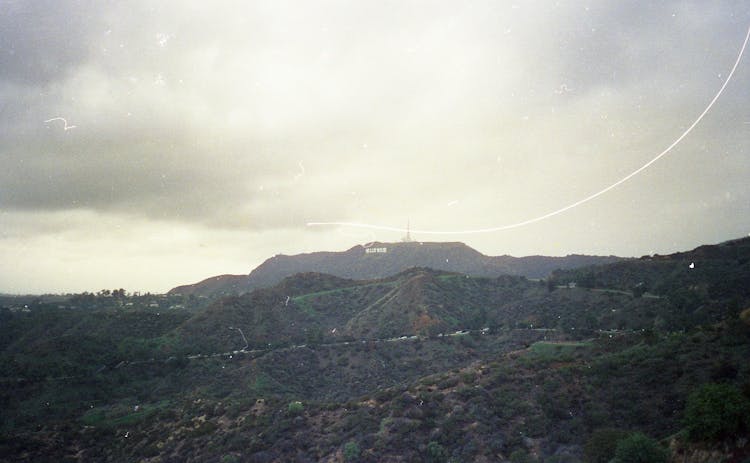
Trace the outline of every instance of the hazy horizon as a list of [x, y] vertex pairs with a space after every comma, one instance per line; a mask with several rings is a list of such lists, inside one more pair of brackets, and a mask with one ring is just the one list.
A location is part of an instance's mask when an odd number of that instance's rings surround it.
[[[674, 253], [750, 235], [750, 62], [745, 55], [722, 94], [693, 130], [689, 130], [726, 81], [750, 27], [750, 12], [743, 1], [592, 4], [578, 1], [456, 4], [452, 2], [254, 2], [140, 1], [109, 5], [94, 1], [0, 2], [0, 218], [0, 293], [29, 294], [95, 291], [104, 288], [159, 293], [218, 274], [246, 274], [272, 255], [344, 250], [371, 241], [398, 241], [404, 232], [346, 226], [309, 226], [309, 222], [349, 222], [389, 228], [453, 232], [527, 224], [491, 233], [443, 234], [413, 233], [415, 241], [460, 241], [486, 255], [616, 255], [624, 257]], [[639, 174], [598, 197], [543, 220], [531, 221], [592, 196], [648, 163], [677, 140], [673, 150]]]

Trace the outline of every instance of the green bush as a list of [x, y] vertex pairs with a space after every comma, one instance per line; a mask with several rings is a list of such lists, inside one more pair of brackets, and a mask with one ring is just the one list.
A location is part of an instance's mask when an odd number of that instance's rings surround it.
[[216, 424], [210, 421], [207, 421], [202, 423], [199, 427], [193, 430], [190, 434], [192, 438], [196, 438], [205, 435], [214, 433], [218, 428]]
[[741, 432], [747, 427], [750, 414], [750, 401], [734, 386], [727, 384], [706, 384], [693, 392], [688, 398], [685, 409], [684, 424], [690, 439], [694, 441], [714, 440], [736, 435]]
[[361, 451], [359, 446], [355, 441], [350, 441], [345, 444], [343, 448], [343, 453], [345, 461], [350, 462], [355, 461], [359, 458]]
[[445, 450], [442, 445], [435, 441], [430, 441], [427, 446], [427, 461], [431, 463], [443, 463], [446, 459], [446, 454]]
[[592, 433], [583, 449], [583, 460], [587, 463], [607, 463], [615, 457], [615, 452], [618, 442], [628, 436], [627, 432], [619, 429], [607, 428], [598, 429]]
[[607, 463], [614, 458], [618, 442], [627, 436], [626, 431], [608, 428], [595, 430], [589, 438], [584, 447], [584, 461], [587, 463]]
[[614, 463], [667, 463], [668, 451], [660, 446], [655, 440], [641, 433], [634, 433], [629, 436], [619, 441], [615, 451]]
[[530, 455], [526, 451], [522, 449], [517, 449], [510, 454], [510, 461], [513, 463], [531, 463], [534, 461]]
[[293, 401], [288, 404], [288, 414], [291, 416], [297, 416], [302, 414], [304, 410], [304, 407], [301, 401]]

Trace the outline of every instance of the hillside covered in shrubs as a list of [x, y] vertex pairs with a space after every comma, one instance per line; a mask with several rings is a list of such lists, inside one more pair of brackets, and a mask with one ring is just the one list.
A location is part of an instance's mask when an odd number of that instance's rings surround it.
[[0, 406], [0, 459], [6, 461], [287, 462], [639, 462], [745, 462], [750, 456], [750, 300], [749, 241], [744, 239], [683, 253], [555, 272], [549, 279], [535, 281], [519, 276], [479, 277], [429, 268], [412, 268], [384, 278], [353, 280], [320, 273], [296, 274], [269, 288], [191, 305], [188, 300], [163, 306], [128, 305], [128, 294], [118, 303], [101, 293], [87, 308], [72, 308], [63, 299], [3, 300], [0, 312]]

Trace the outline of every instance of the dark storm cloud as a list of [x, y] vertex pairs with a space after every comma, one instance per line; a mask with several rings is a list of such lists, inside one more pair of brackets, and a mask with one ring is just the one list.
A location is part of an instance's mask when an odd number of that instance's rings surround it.
[[102, 7], [106, 7], [106, 2], [65, 0], [5, 0], [0, 3], [0, 81], [4, 80], [27, 85], [43, 85], [55, 80], [85, 61], [93, 45], [88, 39], [94, 30], [107, 30], [97, 19]]
[[[54, 249], [67, 249], [45, 272], [55, 279], [81, 257], [129, 243], [122, 256], [138, 256], [146, 267], [163, 268], [162, 282], [206, 241], [222, 248], [234, 266], [216, 272], [248, 271], [247, 255], [260, 260], [281, 251], [287, 253], [349, 247], [352, 240], [397, 239], [399, 234], [373, 236], [370, 231], [304, 227], [307, 221], [353, 221], [392, 226], [447, 230], [495, 227], [539, 216], [601, 190], [646, 163], [678, 137], [717, 92], [733, 62], [750, 20], [745, 0], [640, 2], [449, 2], [249, 1], [0, 2], [0, 221], [12, 226], [11, 236], [0, 235], [0, 262], [26, 260], [25, 248], [39, 263]], [[748, 164], [747, 156], [748, 56], [706, 119], [666, 157], [632, 180], [581, 207], [515, 232], [470, 237], [472, 245], [489, 254], [593, 252], [629, 254], [674, 250], [746, 229]], [[23, 288], [29, 278], [10, 267], [0, 268], [0, 278]], [[215, 257], [210, 246], [200, 248], [202, 268]], [[61, 121], [43, 122], [61, 116], [77, 128], [64, 131]], [[70, 275], [74, 287], [85, 287], [84, 278]], [[233, 250], [239, 241], [246, 243], [244, 257]]]
[[[314, 102], [286, 100], [278, 81], [290, 86], [309, 76], [295, 76], [287, 61], [297, 59], [295, 34], [266, 39], [292, 54], [288, 57], [267, 56], [256, 40], [246, 40], [262, 28], [263, 8], [248, 7], [240, 19], [226, 11], [205, 10], [217, 21], [204, 21], [206, 17], [188, 8], [180, 14], [169, 15], [169, 4], [109, 4], [110, 9], [79, 3], [50, 5], [13, 3], [4, 13], [2, 40], [8, 50], [0, 87], [0, 95], [7, 103], [0, 108], [0, 154], [6, 167], [0, 174], [0, 208], [17, 211], [63, 211], [83, 208], [104, 213], [127, 213], [155, 219], [166, 219], [252, 229], [302, 224], [304, 204], [317, 211], [318, 207], [308, 201], [320, 196], [326, 185], [312, 185], [313, 171], [300, 181], [300, 162], [312, 155], [306, 145], [318, 143], [322, 134], [299, 125], [299, 118], [316, 111]], [[245, 95], [254, 91], [253, 84], [272, 88], [276, 98], [260, 102]], [[63, 115], [76, 128], [64, 132], [60, 121], [42, 122]], [[318, 99], [322, 97], [310, 91], [305, 98]], [[252, 64], [259, 56], [267, 66]], [[318, 187], [318, 193], [303, 191]], [[242, 126], [231, 127], [236, 119]]]
[[[264, 177], [274, 175], [273, 158], [259, 146], [248, 143], [221, 143], [209, 148], [197, 143], [175, 130], [157, 136], [152, 129], [131, 133], [111, 133], [104, 129], [108, 136], [76, 129], [64, 133], [58, 125], [36, 130], [37, 142], [24, 144], [23, 149], [5, 148], [5, 165], [11, 168], [0, 171], [0, 208], [15, 210], [61, 211], [80, 208], [113, 213], [121, 212], [153, 218], [216, 223], [249, 223], [241, 220], [228, 221], [221, 217], [233, 217], [241, 206], [267, 200], [269, 194], [278, 198], [278, 187], [270, 183], [268, 193], [258, 189]], [[287, 177], [291, 179], [297, 167], [290, 165]]]
[[[169, 14], [169, 5], [137, 4], [95, 8], [84, 3], [26, 6], [16, 2], [4, 18], [17, 20], [4, 40], [26, 46], [12, 73], [29, 78], [5, 87], [10, 102], [2, 114], [5, 137], [0, 146], [8, 167], [0, 175], [5, 190], [0, 206], [20, 210], [60, 210], [80, 208], [252, 228], [298, 224], [324, 207], [327, 216], [344, 216], [373, 203], [417, 207], [421, 200], [409, 194], [412, 186], [440, 195], [445, 183], [457, 191], [473, 187], [475, 177], [506, 178], [511, 185], [523, 171], [494, 170], [496, 156], [506, 153], [534, 171], [533, 177], [552, 175], [567, 161], [588, 159], [603, 147], [591, 131], [610, 130], [600, 119], [605, 116], [619, 125], [632, 124], [632, 116], [641, 105], [648, 106], [656, 95], [674, 91], [695, 62], [695, 43], [678, 43], [693, 36], [716, 59], [698, 69], [713, 76], [716, 63], [727, 64], [728, 30], [719, 27], [741, 11], [736, 2], [705, 18], [705, 9], [681, 2], [651, 4], [587, 5], [564, 1], [559, 7], [544, 3], [503, 7], [480, 3], [469, 9], [437, 4], [423, 11], [416, 4], [351, 7], [333, 2], [330, 13], [286, 6], [249, 5], [230, 15], [229, 9], [194, 6]], [[364, 203], [351, 202], [351, 192], [382, 189], [381, 177], [359, 173], [398, 165], [389, 190], [363, 197]], [[696, 95], [684, 90], [669, 103], [676, 109], [694, 103]], [[665, 132], [661, 123], [635, 127], [640, 138]], [[42, 124], [54, 116], [65, 116], [78, 128], [64, 133], [58, 123]], [[554, 145], [538, 137], [540, 130], [561, 132]], [[700, 105], [717, 83], [693, 80], [703, 91]], [[429, 177], [422, 171], [427, 153], [434, 159]], [[471, 173], [465, 166], [489, 163], [494, 167]], [[614, 98], [588, 94], [599, 89], [617, 93]], [[33, 71], [47, 62], [61, 72]], [[549, 113], [557, 106], [570, 109], [570, 115]], [[308, 170], [300, 177], [300, 163], [307, 162]], [[36, 77], [50, 81], [39, 86]], [[496, 187], [502, 195], [505, 182]]]

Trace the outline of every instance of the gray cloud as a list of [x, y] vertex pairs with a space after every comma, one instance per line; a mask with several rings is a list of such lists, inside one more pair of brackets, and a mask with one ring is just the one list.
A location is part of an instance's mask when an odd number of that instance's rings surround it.
[[[527, 219], [572, 203], [627, 175], [664, 149], [695, 119], [722, 84], [750, 22], [750, 14], [741, 0], [706, 3], [676, 1], [652, 3], [519, 2], [515, 5], [480, 2], [459, 6], [452, 2], [224, 2], [4, 2], [0, 20], [0, 220], [15, 223], [12, 241], [59, 232], [70, 248], [86, 249], [86, 222], [97, 220], [170, 230], [172, 225], [196, 231], [195, 243], [218, 235], [268, 240], [268, 233], [281, 233], [293, 244], [288, 253], [349, 241], [338, 231], [305, 228], [307, 221], [345, 220], [400, 226], [410, 218], [414, 227], [447, 230], [490, 227]], [[563, 253], [567, 252], [646, 253], [656, 240], [666, 249], [746, 232], [748, 163], [748, 57], [711, 113], [675, 151], [626, 185], [568, 214], [518, 233], [459, 237], [489, 253]], [[77, 128], [65, 131], [58, 122], [43, 123], [52, 117], [64, 117]], [[276, 242], [258, 247], [257, 256], [279, 252]], [[185, 250], [175, 248], [170, 258], [180, 261]], [[67, 226], [60, 214], [80, 217]], [[613, 239], [623, 229], [630, 230], [627, 239]], [[378, 239], [398, 239], [398, 234], [379, 234]]]
[[19, 83], [41, 85], [59, 79], [59, 77], [87, 60], [92, 44], [89, 40], [92, 31], [105, 27], [98, 20], [104, 6], [103, 2], [91, 1], [53, 0], [26, 1], [6, 0], [0, 6], [0, 79]]

